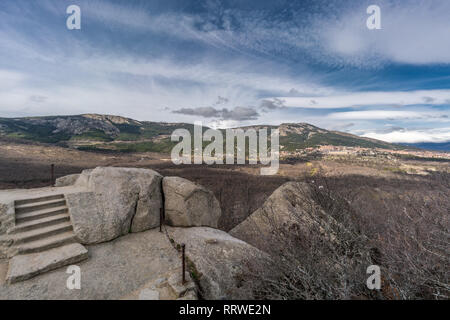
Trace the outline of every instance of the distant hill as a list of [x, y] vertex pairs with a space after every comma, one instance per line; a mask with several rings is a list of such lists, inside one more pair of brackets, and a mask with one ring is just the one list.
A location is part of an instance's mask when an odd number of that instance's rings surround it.
[[444, 142], [442, 143], [421, 143], [403, 144], [404, 145], [410, 147], [415, 147], [423, 149], [438, 151], [441, 151], [450, 152], [450, 142]]
[[[140, 152], [159, 152], [168, 153], [176, 143], [170, 141], [170, 136], [175, 129], [183, 128], [193, 132], [193, 125], [185, 123], [172, 123], [139, 121], [119, 116], [90, 114], [81, 115], [15, 118], [0, 118], [0, 136], [12, 139], [54, 144], [89, 151]], [[280, 143], [282, 150], [291, 151], [322, 145], [347, 146], [373, 148], [396, 149], [402, 149], [406, 147], [385, 142], [378, 140], [360, 137], [346, 133], [325, 130], [306, 123], [289, 123], [278, 126], [280, 133]], [[241, 129], [256, 128], [278, 128], [274, 126], [250, 126]]]

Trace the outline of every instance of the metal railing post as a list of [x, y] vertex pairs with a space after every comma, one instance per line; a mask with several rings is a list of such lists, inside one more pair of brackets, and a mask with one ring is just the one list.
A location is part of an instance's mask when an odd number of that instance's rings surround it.
[[51, 164], [51, 185], [54, 186], [55, 184], [55, 175], [54, 168], [54, 164]]

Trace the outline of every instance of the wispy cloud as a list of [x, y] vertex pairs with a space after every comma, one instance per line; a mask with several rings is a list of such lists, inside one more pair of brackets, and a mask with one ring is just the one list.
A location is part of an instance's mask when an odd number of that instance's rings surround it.
[[386, 0], [377, 2], [381, 9], [381, 30], [369, 30], [364, 26], [368, 15], [364, 14], [369, 2], [359, 3], [334, 19], [327, 20], [322, 27], [318, 27], [317, 31], [322, 39], [322, 47], [328, 58], [341, 64], [349, 64], [362, 67], [372, 67], [380, 64], [392, 62], [414, 64], [431, 64], [450, 63], [450, 42], [442, 39], [447, 39], [450, 32], [450, 24], [447, 16], [450, 11], [450, 2], [444, 0], [432, 1], [411, 0], [398, 2]]
[[415, 129], [410, 130], [406, 129], [397, 130], [390, 132], [385, 133], [373, 132], [367, 132], [362, 135], [365, 137], [367, 137], [395, 143], [412, 143], [427, 142], [438, 143], [450, 141], [450, 127], [445, 128], [433, 129]]
[[447, 122], [450, 122], [450, 117], [448, 112], [445, 113], [441, 112], [430, 112], [404, 111], [382, 110], [369, 110], [367, 111], [358, 111], [344, 112], [330, 113], [327, 117], [331, 119], [340, 120], [431, 120], [435, 121], [439, 120]]
[[444, 104], [448, 104], [448, 100], [450, 96], [450, 90], [420, 90], [418, 91], [397, 91], [375, 92], [355, 92], [338, 95], [322, 96], [284, 97], [278, 97], [278, 101], [283, 100], [283, 106], [320, 109], [333, 108], [344, 108], [362, 106], [403, 106], [407, 105], [432, 104], [437, 105]]
[[[243, 52], [283, 57], [287, 59], [298, 61], [298, 57], [307, 58], [320, 63], [336, 66], [354, 66], [362, 68], [374, 68], [387, 63], [430, 64], [450, 63], [450, 42], [442, 40], [447, 38], [450, 31], [448, 16], [450, 9], [450, 3], [445, 0], [428, 1], [414, 0], [397, 2], [386, 0], [381, 0], [376, 2], [381, 8], [382, 30], [369, 30], [366, 26], [367, 13], [366, 8], [374, 1], [353, 2], [345, 4], [332, 3], [323, 1], [315, 1], [317, 6], [327, 8], [320, 13], [306, 11], [304, 6], [289, 6], [291, 15], [273, 14], [263, 9], [258, 10], [258, 5], [252, 11], [234, 8], [215, 2], [207, 13], [162, 17], [166, 23], [164, 29], [178, 35], [198, 40], [216, 47], [224, 47]], [[151, 25], [160, 26], [157, 22]]]

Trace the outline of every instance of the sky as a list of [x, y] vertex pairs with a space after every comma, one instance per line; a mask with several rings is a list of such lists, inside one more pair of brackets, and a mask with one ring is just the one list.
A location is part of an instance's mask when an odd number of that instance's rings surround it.
[[[248, 125], [305, 122], [327, 129], [342, 131], [392, 142], [409, 143], [450, 141], [450, 0], [295, 1], [235, 0], [224, 1], [206, 0], [129, 0], [125, 1], [87, 0], [1, 0], [0, 5], [0, 117], [67, 115], [87, 113], [114, 114], [147, 121], [186, 122], [202, 121], [204, 125], [223, 128]], [[69, 16], [65, 11], [69, 5], [78, 5], [81, 11], [81, 29], [69, 30], [65, 24]], [[366, 22], [371, 15], [366, 12], [369, 5], [379, 5], [381, 29], [368, 29]]]

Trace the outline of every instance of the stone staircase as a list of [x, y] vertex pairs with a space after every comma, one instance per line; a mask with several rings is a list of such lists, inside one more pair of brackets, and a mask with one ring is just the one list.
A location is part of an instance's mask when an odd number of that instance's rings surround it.
[[76, 239], [68, 211], [65, 198], [63, 194], [56, 194], [37, 198], [18, 200], [14, 201], [15, 207], [15, 215], [16, 223], [14, 228], [8, 232], [13, 242], [10, 252], [10, 259], [8, 272], [6, 280], [10, 283], [26, 280], [39, 274], [45, 272], [70, 264], [78, 262], [88, 257], [87, 250], [80, 244], [76, 243]]

